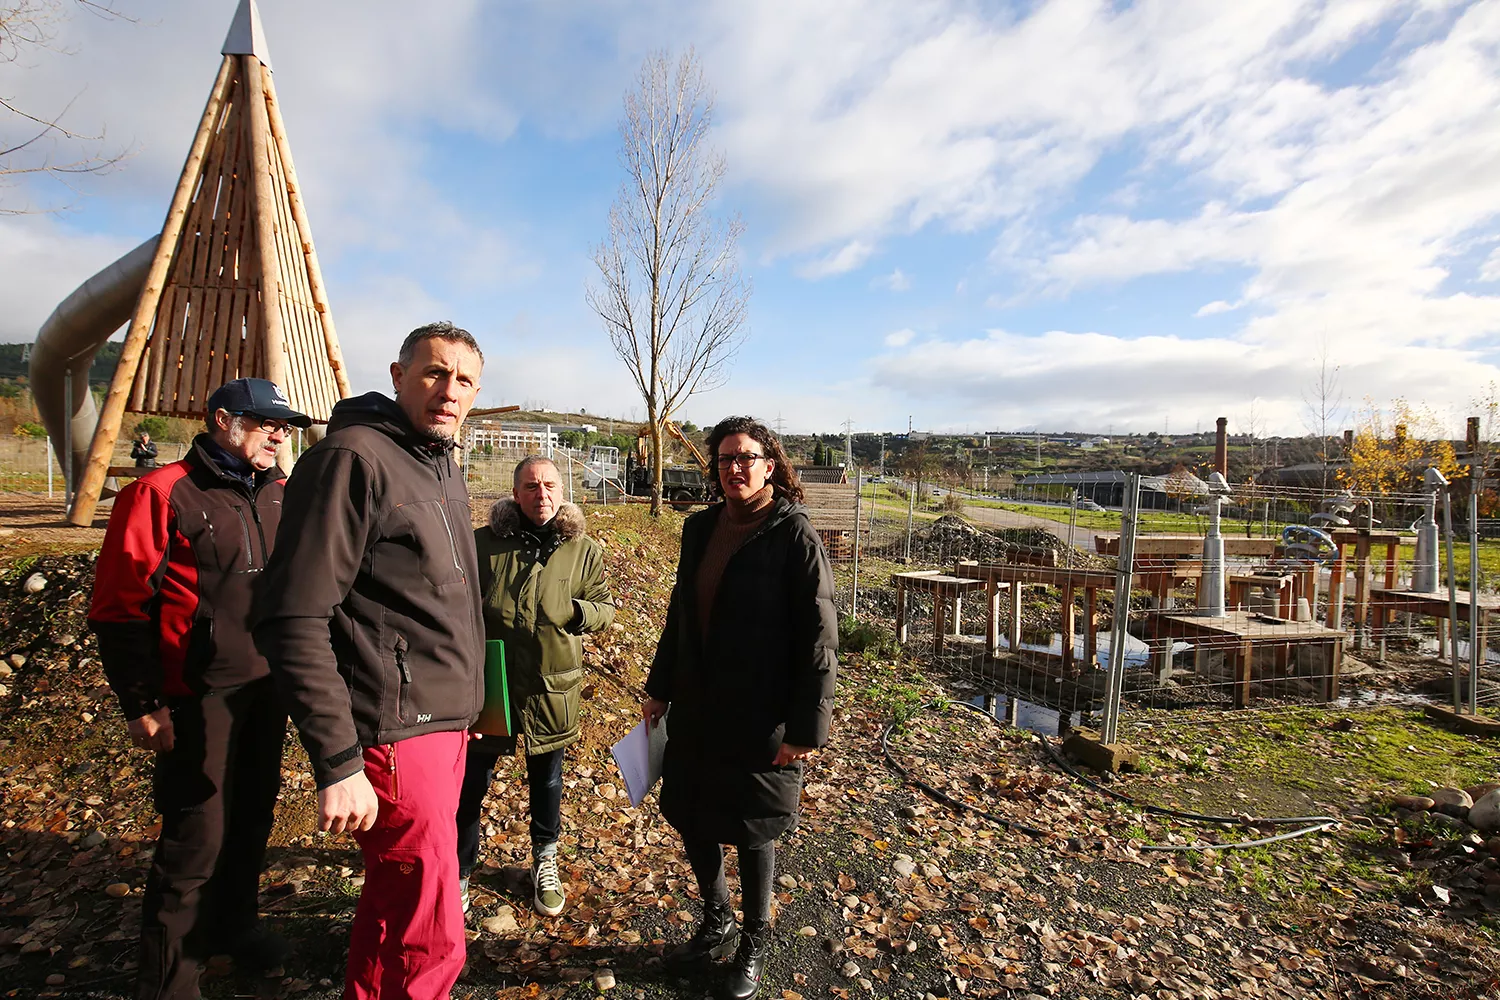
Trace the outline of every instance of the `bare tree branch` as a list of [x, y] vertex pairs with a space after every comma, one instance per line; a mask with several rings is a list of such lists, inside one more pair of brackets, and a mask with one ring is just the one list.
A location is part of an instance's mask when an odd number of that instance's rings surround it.
[[724, 158], [709, 148], [713, 101], [696, 56], [689, 50], [673, 65], [665, 52], [649, 56], [623, 106], [620, 161], [627, 175], [610, 213], [608, 235], [593, 253], [598, 275], [586, 290], [586, 301], [601, 319], [616, 354], [624, 362], [645, 403], [652, 447], [652, 514], [660, 513], [663, 435], [667, 421], [692, 395], [721, 386], [743, 337], [750, 287], [739, 270], [737, 248], [744, 224], [737, 218], [719, 221], [708, 212], [726, 168]]
[[[85, 135], [61, 124], [77, 99], [76, 95], [56, 114], [39, 113], [19, 107], [11, 97], [0, 95], [0, 180], [34, 174], [49, 177], [72, 189], [65, 175], [104, 173], [133, 153], [128, 149], [110, 153], [103, 151], [104, 135]], [[30, 49], [61, 51], [53, 44], [70, 5], [101, 18], [131, 22], [137, 21], [103, 0], [0, 0], [0, 63], [15, 63]], [[0, 197], [0, 216], [62, 210], [66, 205], [42, 207], [12, 203]], [[54, 155], [60, 144], [96, 143], [93, 149], [58, 160]], [[40, 128], [28, 129], [24, 137], [14, 139], [6, 135], [9, 118]]]

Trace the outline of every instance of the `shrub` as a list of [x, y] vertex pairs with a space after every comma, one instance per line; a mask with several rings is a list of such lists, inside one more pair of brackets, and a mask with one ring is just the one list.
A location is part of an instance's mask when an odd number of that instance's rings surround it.
[[15, 433], [19, 436], [35, 438], [47, 438], [47, 432], [45, 427], [38, 423], [27, 421], [17, 425]]
[[152, 439], [160, 441], [166, 440], [170, 430], [170, 426], [165, 418], [157, 416], [147, 416], [137, 422], [132, 432], [132, 437], [138, 437], [143, 431], [149, 434]]
[[839, 625], [840, 650], [844, 652], [856, 652], [879, 658], [895, 658], [899, 653], [899, 647], [892, 632], [872, 623], [859, 621], [848, 615], [841, 617]]

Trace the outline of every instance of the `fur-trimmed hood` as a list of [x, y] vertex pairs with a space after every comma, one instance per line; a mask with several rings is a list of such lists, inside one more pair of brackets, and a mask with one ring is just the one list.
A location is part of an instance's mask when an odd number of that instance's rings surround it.
[[[490, 529], [499, 537], [504, 538], [515, 534], [519, 529], [524, 516], [517, 501], [509, 496], [498, 500], [491, 507], [488, 522]], [[585, 534], [586, 519], [582, 509], [573, 503], [565, 502], [558, 507], [551, 523], [555, 525], [563, 542]]]

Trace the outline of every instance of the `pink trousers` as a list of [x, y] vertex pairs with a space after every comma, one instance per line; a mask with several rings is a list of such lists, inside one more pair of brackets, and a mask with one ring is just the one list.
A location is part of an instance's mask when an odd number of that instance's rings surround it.
[[462, 732], [440, 732], [368, 749], [364, 752], [365, 773], [376, 792], [380, 809], [373, 829], [355, 835], [364, 853], [365, 880], [352, 928], [344, 1000], [446, 1000], [463, 967], [466, 954], [463, 917], [459, 895], [455, 814], [464, 772], [467, 735]]

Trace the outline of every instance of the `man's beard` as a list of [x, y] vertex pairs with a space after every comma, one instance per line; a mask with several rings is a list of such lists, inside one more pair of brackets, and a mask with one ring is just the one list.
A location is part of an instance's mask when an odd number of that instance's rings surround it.
[[423, 436], [437, 444], [447, 447], [453, 447], [456, 442], [455, 433], [445, 428], [434, 426], [422, 431]]

